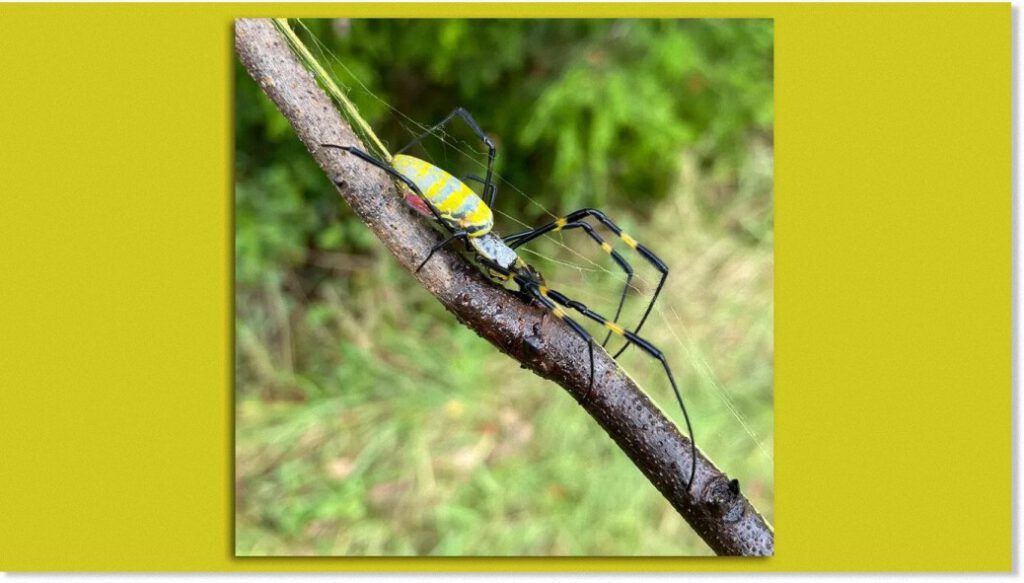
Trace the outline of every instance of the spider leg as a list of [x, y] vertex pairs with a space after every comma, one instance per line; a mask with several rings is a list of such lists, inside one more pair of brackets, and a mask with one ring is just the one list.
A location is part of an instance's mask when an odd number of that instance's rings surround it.
[[562, 320], [579, 336], [587, 343], [590, 363], [590, 371], [588, 388], [582, 399], [583, 403], [589, 401], [593, 389], [594, 379], [594, 338], [587, 332], [585, 328], [566, 314], [561, 308], [547, 296], [546, 290], [541, 288], [534, 282], [521, 282], [518, 277], [516, 281], [523, 285], [529, 293], [543, 305], [550, 310], [555, 317]]
[[427, 257], [417, 268], [417, 272], [422, 268], [435, 252], [448, 244], [455, 238], [465, 237], [466, 233], [452, 230], [443, 219], [440, 212], [421, 191], [413, 181], [399, 173], [387, 163], [380, 160], [368, 153], [354, 146], [342, 146], [330, 144], [320, 144], [321, 147], [331, 148], [343, 150], [379, 168], [404, 184], [417, 195], [420, 199], [424, 201], [438, 223], [449, 231], [451, 236], [440, 243], [432, 247]]
[[469, 236], [467, 231], [458, 231], [453, 233], [448, 237], [439, 243], [435, 244], [430, 250], [427, 256], [416, 269], [417, 274], [421, 270], [436, 252], [450, 244], [453, 241], [457, 239], [464, 239]]
[[[678, 403], [682, 411], [691, 443], [691, 471], [688, 488], [692, 485], [695, 476], [696, 460], [696, 450], [691, 423], [682, 397], [664, 354], [652, 344], [630, 331], [626, 330], [589, 309], [586, 305], [571, 299], [559, 292], [549, 289], [544, 289], [539, 291], [545, 298], [549, 298], [558, 304], [572, 309], [586, 317], [605, 326], [615, 334], [623, 336], [630, 344], [634, 344], [643, 351], [660, 362], [668, 378]], [[568, 318], [563, 319], [567, 322], [572, 320]]]
[[[471, 180], [479, 183], [485, 186], [485, 192], [487, 183], [485, 179], [480, 177], [476, 175], [467, 175], [462, 178], [463, 183]], [[492, 184], [493, 192], [492, 192], [488, 206], [492, 206], [493, 200], [496, 196], [497, 190], [497, 184]]]
[[[626, 279], [624, 283], [615, 315], [612, 321], [617, 322], [620, 318], [630, 284], [634, 274], [632, 266], [597, 233], [589, 223], [581, 221], [567, 222], [562, 218], [541, 227], [508, 236], [504, 240], [511, 248], [515, 249], [549, 232], [581, 228], [606, 252], [610, 255], [626, 274]], [[609, 330], [601, 344], [602, 347], [606, 346], [613, 333]]]
[[562, 320], [582, 339], [587, 343], [590, 366], [588, 387], [581, 400], [583, 402], [589, 401], [593, 389], [594, 379], [594, 339], [581, 325], [566, 314], [557, 304], [547, 297], [547, 288], [543, 287], [536, 281], [523, 276], [520, 272], [504, 267], [486, 258], [481, 258], [481, 262], [491, 270], [492, 274], [502, 278], [506, 281], [513, 281], [519, 286], [520, 292], [536, 300], [556, 317]]
[[427, 137], [445, 126], [456, 117], [461, 118], [473, 132], [488, 148], [488, 157], [487, 168], [483, 194], [489, 207], [493, 207], [497, 187], [492, 182], [494, 160], [496, 155], [496, 148], [493, 142], [483, 131], [469, 112], [461, 107], [457, 107], [442, 120], [415, 138], [396, 153], [401, 154]]
[[[578, 210], [541, 227], [512, 235], [506, 238], [506, 242], [514, 248], [528, 240], [535, 238], [540, 235], [553, 230], [557, 231], [560, 223], [564, 228], [569, 224], [590, 217], [603, 224], [614, 233], [628, 246], [635, 250], [650, 264], [661, 273], [660, 278], [653, 295], [642, 317], [633, 332], [635, 334], [639, 332], [649, 316], [658, 297], [663, 288], [669, 272], [668, 266], [654, 253], [625, 232], [602, 212], [592, 207]], [[612, 357], [617, 358], [632, 344], [628, 342]], [[541, 230], [545, 230], [535, 236], [534, 233]]]

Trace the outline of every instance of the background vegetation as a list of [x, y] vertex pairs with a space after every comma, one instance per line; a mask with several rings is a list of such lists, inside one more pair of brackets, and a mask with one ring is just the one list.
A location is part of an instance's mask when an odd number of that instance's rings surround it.
[[[241, 555], [368, 554], [500, 555], [682, 555], [710, 551], [566, 392], [524, 370], [463, 327], [394, 263], [340, 199], [279, 114], [239, 65], [236, 71], [236, 552]], [[772, 23], [764, 20], [614, 21], [323, 20], [299, 24], [304, 39], [330, 69], [392, 151], [405, 144], [419, 124], [431, 125], [459, 104], [469, 109], [499, 146], [498, 232], [507, 233], [584, 206], [599, 206], [664, 258], [673, 274], [643, 334], [667, 353], [687, 400], [699, 446], [740, 483], [751, 500], [772, 520]], [[543, 271], [551, 285], [606, 313], [613, 313], [621, 278], [598, 249], [572, 233], [543, 239], [523, 256]], [[456, 124], [446, 144], [433, 139], [415, 153], [462, 175], [480, 172], [482, 146]], [[619, 360], [674, 420], [682, 421], [665, 380], [644, 354], [631, 349]], [[636, 323], [657, 279], [638, 257], [629, 255], [639, 272], [622, 323]]]

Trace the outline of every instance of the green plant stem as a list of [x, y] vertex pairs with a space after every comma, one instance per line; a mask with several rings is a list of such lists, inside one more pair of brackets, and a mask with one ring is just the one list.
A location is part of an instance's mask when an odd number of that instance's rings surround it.
[[384, 161], [390, 162], [392, 157], [390, 153], [366, 121], [359, 113], [357, 108], [339, 88], [331, 76], [316, 59], [291, 28], [286, 17], [273, 19], [275, 25], [288, 41], [294, 51], [302, 60], [306, 67], [310, 69], [327, 92], [340, 106], [345, 117], [367, 140], [371, 142], [371, 146]]

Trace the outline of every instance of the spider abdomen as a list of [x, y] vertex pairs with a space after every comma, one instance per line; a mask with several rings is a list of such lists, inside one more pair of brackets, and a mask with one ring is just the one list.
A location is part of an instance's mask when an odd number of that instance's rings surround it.
[[392, 166], [398, 173], [412, 181], [419, 189], [430, 204], [439, 211], [442, 219], [453, 229], [466, 231], [470, 237], [479, 237], [489, 232], [493, 226], [493, 215], [491, 210], [477, 194], [464, 183], [440, 168], [420, 159], [405, 155], [395, 155], [392, 160]]

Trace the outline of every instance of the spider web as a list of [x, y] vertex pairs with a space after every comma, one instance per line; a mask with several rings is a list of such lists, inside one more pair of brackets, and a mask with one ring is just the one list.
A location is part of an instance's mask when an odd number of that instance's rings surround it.
[[[660, 325], [669, 331], [678, 349], [684, 353], [704, 385], [711, 387], [715, 397], [723, 404], [764, 459], [773, 462], [772, 453], [744, 415], [708, 361], [707, 356], [692, 336], [675, 306], [669, 304], [667, 294], [662, 294], [651, 313], [647, 326]], [[612, 292], [602, 293], [598, 280], [610, 278], [620, 286], [626, 284], [626, 275], [590, 258], [563, 241], [563, 233], [544, 235], [541, 239], [555, 246], [563, 253], [571, 256], [574, 262], [564, 261], [525, 246], [516, 250], [528, 260], [530, 256], [574, 271], [577, 281], [558, 281], [556, 287], [590, 305], [617, 303], [620, 287], [616, 289], [614, 299], [610, 300]], [[431, 129], [372, 92], [346, 64], [298, 18], [293, 20], [312, 44], [312, 48], [338, 85], [349, 95], [357, 92], [382, 105], [411, 139]], [[452, 150], [468, 163], [478, 168], [481, 173], [487, 169], [484, 160], [488, 152], [479, 144], [467, 141], [440, 129], [432, 133], [444, 147], [444, 157]], [[494, 179], [500, 186], [501, 193], [513, 193], [553, 219], [560, 216], [495, 171]], [[644, 290], [653, 290], [657, 281], [637, 271], [629, 284], [631, 300], [645, 303], [650, 301], [650, 293]], [[491, 210], [510, 223], [525, 229], [534, 227], [519, 218], [497, 209]], [[640, 351], [634, 350], [624, 354], [620, 361], [628, 356], [636, 357]], [[592, 334], [599, 343], [604, 334]], [[345, 80], [339, 77], [339, 69], [345, 76]], [[696, 387], [684, 387], [685, 391], [691, 391]], [[581, 323], [591, 324], [584, 319]]]

